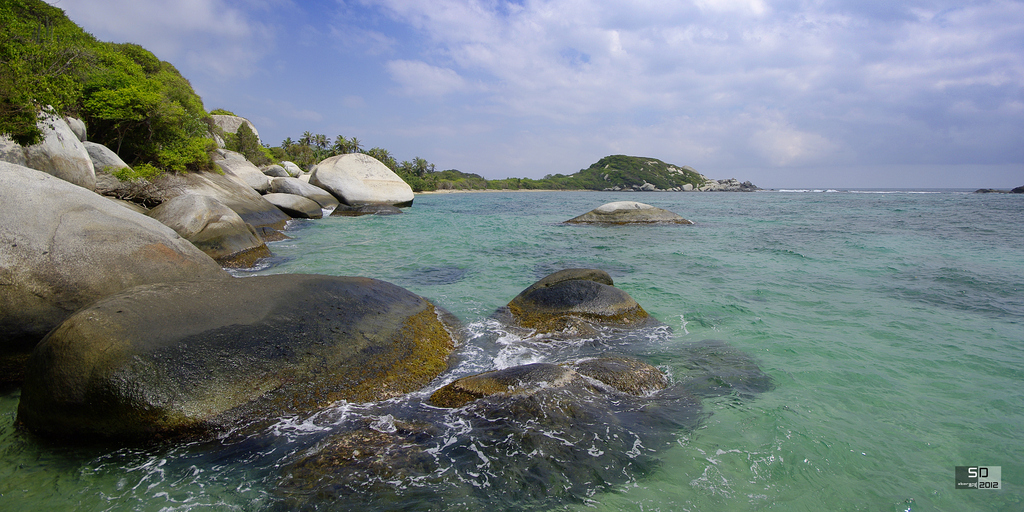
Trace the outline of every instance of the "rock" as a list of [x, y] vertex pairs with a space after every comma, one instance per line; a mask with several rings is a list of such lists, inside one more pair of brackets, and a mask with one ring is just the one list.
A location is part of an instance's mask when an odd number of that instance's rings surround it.
[[429, 399], [430, 404], [438, 407], [457, 408], [484, 397], [498, 394], [505, 395], [518, 395], [531, 394], [541, 390], [549, 391], [554, 389], [572, 387], [584, 392], [602, 392], [582, 377], [590, 377], [620, 392], [636, 396], [642, 396], [667, 387], [667, 378], [656, 368], [635, 359], [617, 356], [587, 359], [571, 365], [559, 365], [548, 363], [535, 363], [482, 373], [458, 379], [434, 392]]
[[183, 174], [167, 174], [153, 181], [152, 186], [139, 198], [147, 202], [153, 202], [157, 204], [177, 196], [190, 193], [202, 195], [214, 198], [237, 213], [246, 223], [251, 225], [266, 239], [265, 232], [281, 230], [290, 218], [278, 208], [264, 199], [258, 192], [230, 177], [214, 173], [187, 173]]
[[331, 157], [319, 163], [310, 178], [310, 184], [321, 187], [334, 195], [344, 204], [355, 206], [367, 204], [384, 204], [402, 207], [411, 206], [414, 199], [414, 194], [410, 186], [383, 164], [371, 156], [360, 153], [352, 153]]
[[124, 207], [141, 214], [148, 216], [149, 210], [143, 206], [132, 202], [120, 199], [114, 197], [104, 196], [112, 202], [116, 204]]
[[254, 266], [258, 259], [272, 256], [265, 243], [249, 225], [235, 212], [214, 198], [197, 194], [186, 194], [172, 198], [149, 212], [149, 216], [169, 227], [225, 267], [246, 268]]
[[[113, 203], [106, 198], [41, 172], [0, 161], [0, 202], [4, 211], [4, 220], [0, 224], [0, 334], [0, 354], [26, 354], [48, 332], [77, 310], [101, 298], [139, 284], [190, 279], [211, 279], [229, 277], [215, 261], [173, 231], [155, 220]], [[1, 375], [0, 381], [13, 376]]]
[[238, 129], [243, 123], [247, 124], [259, 141], [259, 134], [255, 126], [247, 119], [239, 116], [225, 115], [210, 115], [214, 123], [225, 132], [230, 133], [237, 133]]
[[288, 161], [283, 161], [279, 164], [293, 177], [297, 177], [304, 174], [301, 168], [296, 164], [292, 162]]
[[571, 224], [606, 224], [611, 225], [664, 223], [673, 224], [693, 224], [692, 222], [672, 212], [646, 204], [632, 201], [618, 201], [605, 204], [587, 213], [564, 222]]
[[640, 190], [643, 191], [654, 191], [658, 190], [656, 186], [650, 183], [645, 182], [644, 184], [640, 186]]
[[685, 362], [682, 372], [676, 375], [682, 386], [696, 396], [711, 397], [733, 394], [746, 398], [774, 389], [773, 379], [761, 370], [758, 364], [752, 357], [723, 341], [715, 340], [704, 340], [687, 346], [682, 352]]
[[270, 191], [270, 178], [266, 175], [239, 153], [222, 149], [218, 149], [212, 155], [214, 164], [218, 166], [226, 174], [236, 179], [260, 193], [265, 193]]
[[527, 288], [494, 315], [498, 320], [510, 325], [532, 330], [537, 334], [556, 333], [585, 333], [599, 327], [632, 328], [660, 324], [625, 292], [613, 286], [611, 277], [605, 272], [597, 269], [567, 269], [550, 275]]
[[365, 205], [355, 206], [339, 205], [331, 214], [331, 216], [352, 216], [375, 215], [388, 215], [401, 214], [404, 212], [397, 207], [389, 205]]
[[332, 208], [339, 205], [339, 201], [332, 195], [321, 188], [311, 185], [307, 182], [299, 178], [274, 178], [271, 182], [271, 193], [279, 193], [292, 194], [302, 196], [317, 202], [321, 208]]
[[270, 165], [260, 168], [264, 175], [271, 177], [290, 177], [290, 175], [285, 168], [279, 165]]
[[96, 173], [104, 172], [109, 174], [119, 169], [126, 168], [131, 168], [118, 155], [104, 145], [86, 141], [83, 144], [93, 164]]
[[84, 122], [80, 119], [68, 116], [63, 118], [80, 142], [87, 142], [87, 128]]
[[323, 211], [321, 207], [317, 202], [299, 195], [280, 193], [271, 193], [263, 196], [267, 201], [281, 209], [285, 213], [294, 218], [320, 219], [323, 215]]
[[693, 191], [694, 187], [692, 184], [688, 183], [682, 186], [682, 191], [688, 192]]
[[0, 136], [0, 160], [37, 170], [90, 190], [96, 190], [96, 178], [95, 171], [87, 150], [63, 118], [47, 114], [40, 113], [37, 125], [43, 133], [44, 138], [42, 142], [28, 147], [22, 147], [6, 136]]
[[18, 422], [38, 434], [69, 437], [96, 436], [117, 439], [142, 439], [179, 434], [206, 434], [224, 427], [238, 428], [287, 415], [311, 412], [337, 401], [372, 402], [396, 397], [419, 389], [445, 370], [458, 333], [457, 320], [425, 299], [393, 284], [367, 278], [306, 275], [272, 275], [245, 278], [160, 284], [137, 287], [99, 301], [73, 315], [46, 337], [32, 353], [18, 411]]
[[1011, 193], [1020, 194], [1024, 194], [1024, 186], [1019, 186], [1021, 187], [1017, 187], [1011, 190]]

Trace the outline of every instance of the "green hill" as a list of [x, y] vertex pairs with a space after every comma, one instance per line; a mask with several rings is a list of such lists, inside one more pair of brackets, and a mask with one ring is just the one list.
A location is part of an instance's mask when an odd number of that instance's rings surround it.
[[567, 177], [580, 182], [584, 189], [599, 190], [618, 187], [624, 189], [643, 186], [646, 182], [660, 189], [668, 190], [689, 184], [696, 188], [704, 184], [707, 179], [690, 167], [668, 164], [660, 160], [648, 157], [638, 157], [622, 155], [611, 155], [603, 158], [589, 167]]

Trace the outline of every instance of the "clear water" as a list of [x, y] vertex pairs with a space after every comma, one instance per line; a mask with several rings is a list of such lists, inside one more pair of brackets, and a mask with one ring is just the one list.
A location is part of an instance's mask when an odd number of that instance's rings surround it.
[[[393, 282], [435, 301], [469, 324], [473, 337], [458, 353], [457, 366], [422, 392], [384, 405], [339, 405], [306, 418], [283, 418], [263, 433], [168, 448], [61, 447], [14, 429], [18, 389], [0, 391], [0, 510], [257, 510], [303, 508], [329, 510], [479, 510], [807, 510], [1024, 510], [1024, 236], [1024, 196], [951, 192], [808, 193], [703, 194], [509, 193], [423, 195], [405, 215], [293, 222], [290, 240], [273, 244], [274, 262], [256, 273], [313, 273], [369, 276]], [[550, 464], [513, 441], [488, 435], [464, 414], [427, 409], [420, 403], [429, 392], [461, 375], [534, 361], [559, 361], [608, 350], [642, 357], [676, 378], [685, 371], [687, 349], [708, 339], [720, 340], [756, 359], [776, 388], [755, 396], [706, 398], [701, 408], [664, 396], [647, 424], [619, 410], [604, 430], [555, 444]], [[570, 342], [538, 343], [505, 332], [485, 318], [541, 276], [568, 267], [600, 267], [668, 328]], [[396, 423], [421, 415], [440, 429], [425, 451], [441, 474], [415, 476], [366, 472], [345, 476], [365, 483], [353, 491], [328, 474], [323, 483], [288, 481], [291, 465], [336, 435], [366, 424], [375, 432], [394, 432]], [[696, 222], [693, 226], [588, 227], [559, 224], [607, 201], [639, 200], [674, 211]], [[955, 465], [1002, 466], [1003, 491], [954, 491]], [[597, 467], [591, 480], [570, 475], [575, 467]], [[560, 431], [540, 429], [540, 437], [555, 438]]]

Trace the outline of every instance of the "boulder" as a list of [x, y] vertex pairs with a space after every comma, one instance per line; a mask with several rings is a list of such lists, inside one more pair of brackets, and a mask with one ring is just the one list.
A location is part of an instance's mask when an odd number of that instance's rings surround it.
[[339, 205], [339, 201], [331, 194], [321, 188], [311, 185], [307, 182], [299, 178], [274, 178], [271, 182], [271, 193], [279, 193], [292, 194], [302, 196], [317, 202], [321, 208], [332, 208]]
[[583, 334], [600, 327], [633, 328], [660, 324], [625, 292], [613, 286], [612, 279], [606, 272], [596, 269], [566, 269], [550, 275], [532, 285], [495, 313], [495, 318], [509, 325], [531, 330], [538, 334], [556, 333]]
[[495, 395], [528, 395], [542, 390], [549, 391], [561, 388], [572, 388], [579, 392], [603, 392], [583, 376], [589, 377], [619, 392], [637, 396], [643, 396], [668, 387], [668, 380], [657, 368], [635, 359], [617, 356], [586, 359], [571, 365], [560, 365], [548, 363], [535, 363], [492, 371], [461, 378], [435, 391], [428, 400], [430, 404], [438, 407], [457, 408], [484, 397]]
[[612, 225], [665, 223], [663, 224], [693, 224], [692, 222], [672, 212], [646, 204], [632, 201], [618, 201], [605, 204], [589, 212], [564, 222], [570, 224], [599, 224]]
[[425, 299], [393, 284], [368, 278], [307, 275], [272, 275], [235, 279], [160, 284], [136, 287], [99, 301], [73, 315], [41, 341], [31, 356], [18, 410], [18, 421], [36, 433], [57, 436], [97, 436], [118, 439], [134, 439], [181, 434], [205, 434], [224, 427], [237, 428], [287, 415], [311, 412], [337, 401], [372, 402], [393, 398], [419, 389], [446, 369], [459, 327], [456, 319]]
[[214, 164], [218, 166], [225, 174], [240, 181], [254, 190], [262, 194], [270, 191], [270, 178], [241, 154], [236, 152], [222, 149], [218, 149], [212, 155]]
[[273, 193], [264, 195], [265, 199], [279, 208], [285, 213], [293, 218], [320, 219], [323, 215], [323, 211], [321, 207], [317, 202], [299, 195], [280, 193]]
[[101, 144], [85, 141], [83, 144], [93, 164], [95, 170], [97, 174], [101, 172], [110, 173], [119, 169], [126, 168], [131, 168], [116, 153], [105, 146]]
[[26, 147], [22, 147], [6, 136], [0, 136], [0, 160], [37, 170], [90, 190], [94, 190], [96, 186], [96, 176], [92, 161], [87, 150], [63, 118], [47, 114], [40, 113], [37, 125], [43, 133], [44, 138], [42, 142]]
[[140, 199], [149, 202], [159, 203], [177, 196], [190, 193], [202, 195], [214, 198], [237, 213], [248, 224], [252, 225], [263, 238], [267, 239], [266, 233], [282, 229], [290, 218], [278, 208], [264, 199], [258, 192], [234, 179], [227, 176], [214, 173], [186, 173], [184, 174], [167, 174], [153, 181], [152, 185]]
[[[0, 197], [4, 218], [0, 225], [0, 334], [0, 355], [27, 354], [44, 335], [77, 310], [101, 298], [139, 284], [190, 279], [211, 279], [229, 277], [215, 261], [170, 229], [155, 220], [114, 203], [106, 198], [42, 172], [0, 161]], [[3, 375], [0, 380], [13, 376]]]
[[353, 216], [376, 215], [392, 215], [405, 213], [401, 209], [395, 206], [387, 205], [366, 205], [354, 206], [340, 205], [332, 211], [331, 216]]
[[76, 136], [80, 142], [87, 142], [87, 128], [84, 122], [80, 119], [67, 116], [63, 118], [72, 131]]
[[301, 176], [303, 173], [302, 169], [296, 164], [292, 162], [288, 161], [283, 161], [279, 164], [289, 173], [290, 176], [295, 177]]
[[1024, 194], [1024, 186], [1019, 186], [1021, 187], [1017, 187], [1011, 190], [1011, 193], [1020, 194]]
[[186, 194], [172, 198], [149, 212], [149, 216], [169, 227], [225, 267], [245, 268], [254, 266], [258, 259], [272, 256], [265, 243], [247, 223], [235, 212], [214, 198], [197, 194]]
[[352, 153], [331, 157], [319, 163], [310, 176], [310, 183], [326, 190], [334, 195], [344, 204], [352, 206], [368, 204], [384, 204], [403, 207], [412, 205], [414, 194], [411, 187], [385, 165], [369, 155], [358, 153]]
[[259, 141], [259, 134], [255, 126], [247, 119], [242, 117], [229, 115], [210, 115], [214, 123], [225, 132], [230, 133], [237, 133], [238, 129], [243, 123], [247, 124], [250, 129]]
[[290, 174], [282, 166], [274, 164], [276, 165], [271, 165], [262, 167], [261, 170], [263, 173], [265, 175], [272, 178], [279, 177], [290, 177]]

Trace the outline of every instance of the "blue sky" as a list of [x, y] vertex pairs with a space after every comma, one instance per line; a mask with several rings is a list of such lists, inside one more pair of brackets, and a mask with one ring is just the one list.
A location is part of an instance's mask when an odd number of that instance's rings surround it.
[[647, 156], [694, 168], [709, 177], [747, 179], [764, 188], [807, 187], [1011, 187], [1024, 185], [1024, 1], [762, 0], [637, 0], [629, 2], [586, 0], [351, 0], [347, 1], [237, 0], [48, 0], [101, 40], [139, 43], [176, 66], [190, 80], [208, 109], [226, 108], [253, 121], [264, 141], [273, 145], [308, 132], [359, 137], [364, 147], [383, 146], [401, 161], [421, 156], [442, 169], [453, 168], [494, 178], [571, 174], [612, 153]]

